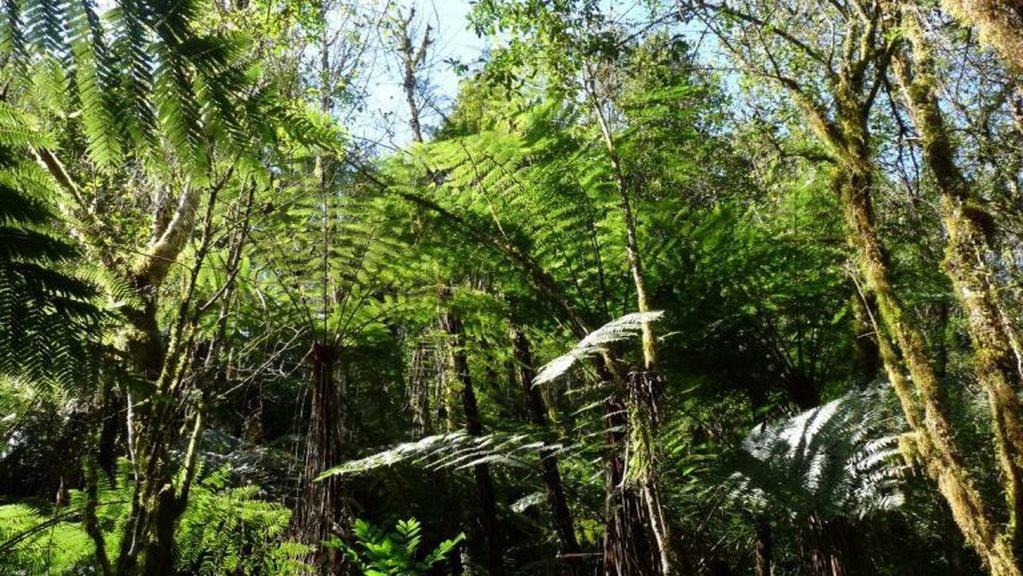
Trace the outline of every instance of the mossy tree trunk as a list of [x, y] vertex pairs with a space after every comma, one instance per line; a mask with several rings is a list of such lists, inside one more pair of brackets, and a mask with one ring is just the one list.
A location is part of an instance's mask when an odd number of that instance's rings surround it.
[[[989, 565], [994, 576], [1020, 575], [1008, 545], [1000, 536], [989, 506], [984, 501], [962, 459], [954, 438], [953, 428], [944, 403], [942, 391], [931, 362], [927, 355], [922, 332], [903, 304], [891, 282], [886, 253], [877, 233], [869, 194], [874, 186], [866, 139], [857, 139], [862, 143], [851, 150], [860, 152], [848, 157], [836, 168], [832, 183], [841, 198], [860, 269], [869, 290], [876, 297], [880, 319], [896, 345], [912, 379], [912, 389], [908, 384], [894, 385], [912, 427], [915, 419], [916, 438], [926, 469], [951, 507], [955, 520], [967, 541]], [[882, 354], [889, 377], [894, 383], [901, 369], [893, 351]], [[862, 134], [866, 136], [865, 113], [862, 117]], [[922, 420], [912, 417], [918, 412], [918, 402], [922, 412]]]
[[941, 196], [941, 214], [948, 236], [944, 266], [966, 318], [973, 349], [972, 367], [978, 382], [987, 395], [995, 448], [1000, 467], [1009, 516], [1006, 535], [1015, 549], [1019, 547], [1019, 523], [1023, 519], [1023, 412], [1017, 395], [1023, 388], [1018, 358], [1012, 344], [1011, 326], [1005, 324], [1006, 315], [1002, 308], [990, 263], [994, 259], [993, 248], [990, 243], [993, 221], [956, 163], [954, 151], [937, 98], [937, 84], [931, 50], [914, 7], [904, 4], [892, 8], [892, 18], [900, 19], [901, 29], [908, 40], [908, 51], [897, 52], [893, 64], [905, 102], [921, 140], [924, 161]]
[[[129, 452], [133, 462], [136, 484], [129, 515], [123, 529], [116, 573], [123, 576], [174, 574], [174, 529], [187, 504], [190, 487], [195, 476], [202, 429], [202, 400], [186, 402], [187, 395], [205, 375], [195, 356], [196, 331], [203, 309], [195, 301], [199, 273], [212, 246], [214, 223], [219, 194], [233, 176], [233, 169], [228, 169], [203, 193], [185, 187], [170, 217], [161, 217], [157, 207], [151, 243], [138, 264], [129, 272], [130, 282], [141, 305], [127, 314], [130, 323], [126, 331], [128, 357], [135, 376], [153, 385], [150, 394], [136, 403], [129, 396], [127, 421]], [[163, 335], [157, 319], [160, 291], [170, 269], [197, 228], [196, 221], [200, 195], [205, 195], [205, 210], [201, 228], [202, 232], [184, 290], [178, 299], [173, 323]], [[231, 235], [229, 274], [238, 266], [242, 248], [246, 241], [253, 197], [251, 188], [243, 209], [242, 226]], [[217, 365], [224, 332], [221, 328], [214, 338], [206, 363], [211, 367]], [[182, 439], [189, 417], [192, 424], [188, 448], [180, 460], [170, 450]], [[223, 314], [229, 304], [231, 288], [228, 284], [220, 294]]]
[[[725, 47], [752, 70], [760, 70], [762, 75], [784, 88], [808, 119], [808, 126], [828, 150], [831, 162], [831, 188], [839, 198], [847, 224], [848, 239], [867, 293], [876, 301], [879, 326], [876, 333], [882, 362], [903, 408], [912, 433], [906, 440], [950, 507], [954, 519], [968, 544], [977, 552], [994, 576], [1018, 576], [1021, 572], [1007, 540], [1003, 537], [989, 502], [985, 502], [959, 451], [934, 366], [927, 353], [923, 331], [901, 300], [892, 282], [886, 251], [877, 231], [872, 203], [875, 181], [868, 120], [871, 108], [885, 78], [898, 37], [880, 33], [882, 10], [878, 4], [839, 14], [846, 24], [837, 62], [787, 33], [768, 27], [766, 31], [793, 51], [799, 52], [820, 64], [829, 103], [821, 101], [821, 93], [802, 84], [802, 76], [792, 76], [771, 53], [764, 61], [758, 61], [720, 29], [716, 30]], [[727, 8], [718, 8], [749, 23], [764, 23], [758, 17]], [[904, 366], [912, 379], [905, 378], [902, 372]]]

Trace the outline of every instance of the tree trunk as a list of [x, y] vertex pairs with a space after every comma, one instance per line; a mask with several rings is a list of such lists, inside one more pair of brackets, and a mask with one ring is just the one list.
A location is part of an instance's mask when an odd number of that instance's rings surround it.
[[755, 550], [755, 576], [772, 576], [773, 548], [773, 542], [771, 528], [767, 518], [760, 516], [755, 519], [755, 531], [756, 535]]
[[395, 31], [398, 38], [398, 51], [402, 62], [403, 82], [402, 86], [409, 112], [409, 126], [414, 142], [420, 143], [424, 142], [420, 118], [421, 112], [417, 99], [416, 90], [418, 86], [417, 71], [425, 61], [428, 49], [432, 42], [432, 28], [428, 25], [417, 47], [413, 45], [412, 32], [412, 27], [415, 16], [415, 9], [410, 7], [408, 17], [400, 18]]
[[[166, 407], [168, 403], [166, 399], [154, 396], [148, 404], [137, 407], [136, 416], [140, 425], [136, 432], [138, 440], [136, 447], [136, 484], [130, 513], [123, 532], [118, 563], [117, 574], [125, 576], [160, 576], [174, 574], [174, 523], [179, 515], [168, 448], [176, 439], [177, 424], [175, 411]], [[153, 409], [153, 403], [159, 403], [161, 409]]]
[[127, 349], [132, 368], [136, 376], [153, 383], [153, 392], [145, 401], [134, 407], [129, 397], [127, 421], [129, 452], [133, 457], [136, 484], [130, 513], [124, 525], [117, 571], [120, 576], [173, 574], [174, 568], [174, 532], [176, 523], [184, 511], [190, 486], [194, 476], [198, 437], [201, 433], [201, 402], [196, 414], [196, 428], [186, 459], [183, 478], [176, 487], [173, 476], [178, 467], [170, 450], [179, 441], [182, 418], [180, 410], [187, 375], [197, 375], [190, 363], [194, 360], [194, 330], [199, 321], [200, 311], [194, 310], [192, 301], [202, 265], [211, 245], [212, 222], [218, 194], [233, 174], [232, 167], [209, 189], [202, 235], [184, 294], [178, 302], [176, 318], [165, 339], [157, 320], [157, 297], [170, 265], [184, 248], [194, 229], [199, 192], [187, 187], [182, 192], [175, 215], [163, 226], [157, 217], [149, 252], [132, 274], [132, 285], [143, 306], [128, 311]]
[[936, 82], [930, 49], [912, 8], [902, 5], [901, 24], [912, 49], [912, 60], [904, 53], [897, 54], [893, 62], [904, 97], [923, 145], [923, 158], [941, 194], [942, 217], [949, 236], [944, 266], [967, 318], [968, 330], [974, 350], [973, 366], [978, 382], [987, 395], [996, 452], [1000, 465], [1009, 514], [1007, 534], [1014, 546], [1019, 547], [1019, 524], [1023, 519], [1023, 415], [1017, 394], [1023, 387], [1016, 351], [1012, 347], [1011, 328], [1002, 322], [1007, 316], [1002, 310], [990, 265], [992, 250], [989, 241], [993, 219], [982, 207], [955, 161], [953, 146], [947, 132], [936, 94]]
[[[1020, 572], [1006, 543], [1000, 536], [992, 516], [963, 463], [959, 450], [955, 445], [951, 422], [944, 406], [940, 386], [925, 351], [923, 336], [907, 313], [891, 284], [885, 254], [876, 233], [869, 195], [873, 183], [869, 163], [854, 171], [840, 170], [835, 179], [858, 254], [858, 259], [869, 289], [876, 296], [881, 319], [897, 345], [912, 378], [915, 394], [903, 378], [894, 350], [881, 350], [886, 370], [901, 401], [909, 423], [915, 434], [916, 446], [928, 472], [951, 507], [955, 519], [967, 541], [988, 564], [993, 576], [1018, 576]], [[922, 422], [918, 416], [918, 405], [923, 407]]]
[[[549, 449], [543, 448], [540, 455], [541, 475], [544, 482], [555, 529], [559, 538], [561, 555], [566, 561], [566, 572], [574, 576], [583, 574], [579, 546], [575, 536], [573, 520], [565, 496], [556, 455]], [[547, 429], [546, 408], [539, 390], [532, 384], [534, 373], [529, 342], [520, 328], [513, 322], [511, 330], [515, 358], [519, 373], [519, 380], [522, 387], [530, 423], [540, 429]]]
[[[656, 456], [656, 435], [659, 418], [658, 401], [664, 382], [657, 370], [656, 357], [656, 341], [651, 321], [643, 321], [642, 328], [643, 370], [633, 371], [626, 380], [627, 399], [628, 459], [623, 482], [636, 483], [647, 512], [647, 522], [652, 540], [648, 545], [653, 545], [657, 551], [656, 574], [671, 576], [677, 572], [669, 532], [660, 498], [655, 466]], [[637, 309], [640, 313], [651, 311], [638, 238], [636, 215], [633, 210], [630, 190], [611, 128], [598, 97], [596, 87], [591, 78], [589, 94], [605, 148], [613, 182], [619, 195], [619, 203], [626, 229], [626, 256], [636, 293]]]
[[431, 428], [431, 420], [429, 410], [429, 394], [430, 390], [428, 374], [428, 370], [435, 370], [435, 366], [428, 366], [431, 350], [424, 345], [419, 343], [414, 350], [410, 365], [410, 369], [408, 391], [411, 414], [411, 422], [410, 431], [411, 439], [416, 440], [426, 435]]
[[[465, 346], [464, 330], [459, 315], [447, 309], [441, 316], [441, 323], [450, 338], [453, 372], [462, 388], [460, 394], [466, 421], [466, 430], [470, 435], [479, 436], [483, 434], [483, 430], [474, 389], [471, 380]], [[481, 507], [479, 520], [488, 546], [488, 569], [491, 576], [500, 576], [504, 575], [503, 554], [503, 541], [497, 514], [496, 498], [489, 466], [484, 463], [474, 465], [474, 471]], [[445, 289], [444, 298], [449, 293]]]
[[[343, 499], [342, 479], [338, 476], [332, 476], [320, 481], [314, 480], [326, 469], [339, 463], [342, 457], [343, 425], [338, 388], [333, 377], [336, 370], [337, 352], [330, 346], [316, 342], [311, 350], [312, 374], [309, 425], [306, 441], [301, 497], [291, 523], [291, 534], [297, 541], [316, 547], [332, 536], [346, 538], [349, 513]], [[318, 550], [312, 559], [318, 567], [319, 573], [325, 575], [334, 574], [342, 567], [343, 559], [337, 550]]]
[[[97, 509], [99, 504], [98, 485], [100, 462], [97, 449], [86, 447], [86, 453], [83, 459], [83, 494], [85, 498], [85, 503], [83, 507], [83, 526], [87, 534], [94, 544], [96, 563], [102, 576], [114, 576], [113, 569], [107, 554], [105, 538], [99, 523]], [[106, 412], [107, 403], [106, 398], [109, 386], [105, 380], [100, 382], [95, 395], [90, 417], [86, 429], [90, 444], [98, 443], [98, 439], [102, 434], [102, 418]]]
[[177, 435], [177, 415], [172, 401], [161, 391], [171, 378], [168, 371], [167, 355], [156, 317], [156, 288], [144, 276], [136, 276], [135, 289], [144, 303], [142, 308], [126, 313], [131, 324], [127, 346], [133, 373], [155, 385], [156, 391], [147, 401], [133, 407], [130, 399], [127, 425], [129, 429], [129, 451], [133, 456], [136, 483], [130, 512], [123, 531], [118, 558], [117, 574], [124, 576], [145, 575], [159, 576], [173, 574], [173, 510], [174, 492], [169, 450]]
[[[995, 519], [963, 463], [961, 453], [956, 446], [952, 427], [933, 366], [926, 353], [923, 334], [903, 305], [891, 282], [886, 253], [877, 233], [871, 199], [874, 183], [867, 121], [872, 96], [864, 94], [863, 77], [846, 73], [834, 87], [835, 120], [829, 119], [792, 80], [782, 82], [811, 119], [810, 125], [835, 156], [831, 185], [840, 200], [847, 223], [847, 232], [868, 292], [876, 298], [879, 319], [888, 333], [876, 330], [883, 364], [897, 394], [913, 434], [912, 447], [923, 462], [928, 473], [953, 511], [953, 516], [967, 542], [982, 558], [993, 576], [1019, 576], [1021, 572], [1005, 539], [1001, 538]], [[901, 371], [903, 361], [912, 379], [911, 383], [904, 378]], [[901, 363], [894, 346], [901, 354]], [[876, 73], [883, 73], [883, 66]]]
[[605, 531], [603, 547], [603, 568], [605, 576], [648, 576], [660, 573], [660, 557], [650, 529], [649, 512], [638, 486], [625, 482], [626, 464], [622, 456], [627, 439], [628, 416], [625, 406], [612, 395], [604, 399], [605, 439], [607, 447], [606, 466]]
[[825, 519], [811, 513], [804, 538], [811, 548], [809, 555], [811, 573], [817, 576], [866, 576], [872, 573], [863, 553], [858, 547], [857, 535], [854, 527], [844, 518]]
[[871, 383], [876, 378], [881, 367], [881, 359], [871, 318], [877, 316], [877, 307], [872, 294], [857, 294], [852, 297], [853, 321], [855, 340], [854, 356], [858, 381], [864, 385]]
[[1023, 73], [1023, 36], [1020, 32], [1023, 28], [1023, 0], [943, 0], [942, 5], [950, 12], [968, 25], [976, 25], [979, 29], [983, 40], [993, 46], [999, 53], [1008, 67]]

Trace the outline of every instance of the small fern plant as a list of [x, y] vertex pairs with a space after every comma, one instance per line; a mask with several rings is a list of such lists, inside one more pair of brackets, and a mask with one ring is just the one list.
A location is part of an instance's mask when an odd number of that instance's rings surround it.
[[332, 538], [324, 543], [325, 547], [342, 551], [362, 576], [419, 576], [425, 574], [442, 561], [464, 540], [464, 533], [444, 541], [420, 559], [419, 548], [422, 542], [422, 524], [413, 517], [407, 520], [398, 521], [392, 530], [386, 531], [364, 520], [356, 520], [353, 526], [353, 533], [356, 543], [355, 547], [349, 546], [337, 537]]

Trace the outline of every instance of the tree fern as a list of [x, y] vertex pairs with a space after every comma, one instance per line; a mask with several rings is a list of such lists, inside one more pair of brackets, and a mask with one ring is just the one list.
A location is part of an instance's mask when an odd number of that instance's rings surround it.
[[100, 313], [91, 301], [95, 291], [89, 284], [63, 271], [64, 265], [76, 254], [72, 245], [53, 232], [54, 217], [47, 203], [52, 193], [38, 167], [25, 159], [29, 156], [25, 149], [27, 121], [20, 121], [11, 108], [0, 108], [0, 371], [40, 381], [56, 382], [67, 385], [88, 383], [96, 369], [98, 352], [96, 337]]
[[664, 314], [660, 311], [628, 314], [612, 321], [592, 332], [579, 342], [567, 353], [549, 362], [540, 369], [533, 381], [534, 386], [548, 383], [560, 377], [573, 367], [579, 363], [597, 356], [602, 352], [608, 350], [611, 345], [634, 337], [639, 334], [644, 323], [656, 321]]
[[734, 470], [732, 494], [747, 505], [757, 508], [777, 506], [787, 514], [803, 518], [812, 513], [830, 517], [857, 517], [897, 508], [902, 502], [897, 434], [893, 433], [894, 423], [884, 407], [884, 390], [852, 391], [838, 399], [780, 422], [759, 425], [747, 435], [740, 448], [729, 461]]
[[442, 139], [415, 149], [412, 161], [428, 173], [396, 184], [404, 195], [426, 198], [506, 247], [503, 251], [521, 266], [524, 259], [550, 274], [562, 296], [570, 300], [591, 323], [602, 323], [613, 317], [609, 307], [625, 289], [618, 272], [622, 271], [620, 223], [616, 223], [608, 190], [579, 175], [588, 169], [580, 145], [570, 129], [575, 118], [570, 108], [557, 101], [547, 104], [528, 107], [526, 111], [506, 119], [510, 126], [498, 122], [473, 133]]

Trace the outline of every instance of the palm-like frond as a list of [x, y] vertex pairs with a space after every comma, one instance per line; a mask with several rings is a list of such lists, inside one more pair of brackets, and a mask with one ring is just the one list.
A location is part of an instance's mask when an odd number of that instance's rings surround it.
[[206, 143], [217, 137], [238, 155], [254, 155], [259, 147], [250, 134], [261, 134], [265, 109], [254, 110], [247, 106], [251, 85], [238, 51], [240, 41], [232, 36], [204, 34], [194, 25], [200, 11], [195, 1], [122, 0], [101, 15], [93, 0], [6, 0], [0, 22], [0, 41], [6, 57], [0, 61], [0, 74], [16, 99], [25, 95], [49, 108], [66, 104], [73, 107], [85, 133], [90, 162], [109, 171], [115, 169], [127, 151], [154, 167], [171, 163], [192, 174], [203, 175], [211, 159]]
[[901, 505], [903, 498], [900, 490], [897, 436], [892, 433], [892, 422], [884, 409], [883, 390], [870, 390], [863, 392], [852, 392], [824, 405], [777, 423], [759, 425], [749, 433], [728, 464], [734, 469], [732, 495], [747, 505], [758, 507], [776, 505], [792, 516], [803, 517], [812, 513], [834, 516], [864, 516], [874, 512], [894, 509]]
[[575, 120], [570, 110], [558, 103], [533, 107], [514, 118], [515, 130], [495, 126], [475, 133], [435, 141], [415, 149], [412, 156], [423, 174], [395, 185], [404, 197], [420, 197], [454, 215], [502, 247], [512, 261], [524, 259], [548, 273], [558, 289], [589, 322], [600, 323], [612, 317], [607, 307], [626, 287], [619, 272], [624, 270], [621, 227], [612, 191], [599, 173], [601, 160], [566, 129]]
[[609, 349], [611, 345], [634, 337], [639, 334], [644, 324], [656, 321], [663, 315], [662, 311], [647, 312], [627, 314], [604, 325], [589, 334], [575, 345], [569, 352], [550, 361], [539, 370], [533, 381], [533, 385], [538, 385], [548, 383], [560, 377], [577, 364], [592, 358]]
[[91, 301], [95, 291], [90, 284], [64, 271], [64, 264], [76, 254], [73, 246], [50, 229], [54, 218], [47, 204], [46, 182], [33, 164], [24, 159], [29, 157], [17, 126], [29, 126], [27, 120], [15, 124], [16, 117], [11, 109], [0, 113], [0, 372], [39, 381], [55, 382], [65, 386], [80, 385], [91, 381], [97, 366], [96, 332], [98, 328], [99, 311]]
[[497, 433], [479, 436], [474, 436], [462, 431], [428, 436], [414, 442], [403, 443], [359, 459], [349, 461], [324, 471], [317, 480], [333, 476], [351, 476], [402, 463], [407, 463], [436, 470], [443, 469], [463, 470], [481, 464], [496, 464], [510, 466], [527, 466], [529, 462], [534, 462], [542, 449], [546, 454], [563, 450], [561, 445], [545, 443], [528, 434], [503, 434]]

